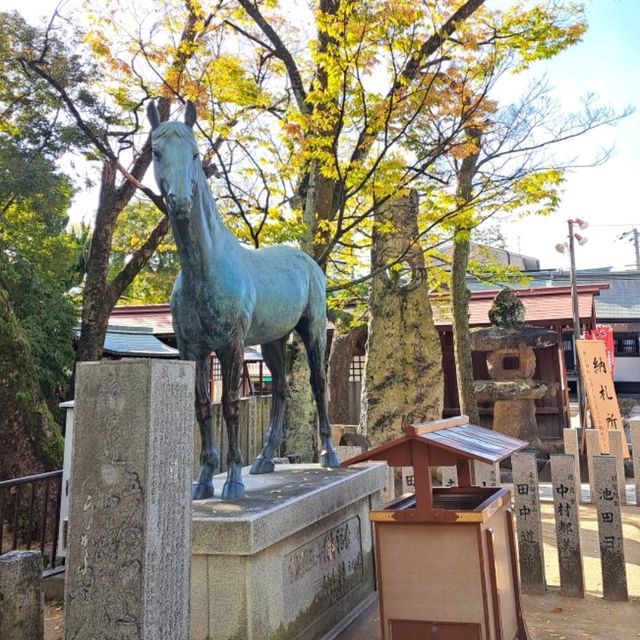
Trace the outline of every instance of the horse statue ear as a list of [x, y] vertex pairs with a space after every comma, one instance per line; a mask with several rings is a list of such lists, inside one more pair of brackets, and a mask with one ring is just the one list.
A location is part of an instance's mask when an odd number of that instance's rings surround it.
[[155, 101], [151, 100], [147, 106], [147, 115], [151, 125], [152, 131], [156, 129], [160, 125], [161, 121], [160, 115], [157, 107]]
[[195, 124], [197, 119], [197, 115], [195, 106], [191, 100], [188, 100], [187, 102], [184, 119], [186, 124], [192, 129]]

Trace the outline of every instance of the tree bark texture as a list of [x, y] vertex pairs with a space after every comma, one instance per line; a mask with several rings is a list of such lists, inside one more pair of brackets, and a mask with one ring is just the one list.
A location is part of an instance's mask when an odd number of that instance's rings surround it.
[[349, 398], [350, 394], [349, 383], [351, 364], [357, 344], [366, 332], [366, 325], [344, 330], [337, 325], [333, 335], [328, 365], [329, 411], [329, 417], [332, 424], [350, 424], [352, 419], [349, 404]]
[[286, 396], [282, 451], [285, 455], [296, 454], [301, 456], [303, 462], [318, 462], [318, 451], [317, 418], [316, 408], [310, 385], [310, 374], [304, 345], [301, 339], [294, 332], [287, 345], [287, 366], [289, 383]]
[[399, 258], [406, 270], [404, 279], [385, 268], [371, 279], [367, 351], [360, 428], [375, 446], [402, 435], [402, 425], [441, 418], [443, 407], [443, 376], [440, 340], [433, 321], [424, 257], [417, 239], [418, 195], [413, 191], [407, 196], [400, 197], [379, 207], [375, 212], [374, 229], [372, 240], [372, 269], [377, 270]]
[[479, 424], [479, 414], [475, 392], [473, 373], [473, 365], [469, 329], [469, 292], [466, 286], [466, 274], [470, 249], [470, 242], [468, 233], [457, 233], [454, 237], [453, 258], [451, 278], [451, 298], [453, 341], [456, 375], [460, 412], [469, 416], [471, 423]]
[[[460, 412], [469, 416], [471, 423], [479, 424], [480, 419], [475, 392], [473, 373], [473, 364], [469, 325], [469, 292], [466, 285], [466, 280], [470, 251], [470, 229], [459, 225], [454, 234], [454, 240], [451, 279], [451, 298], [453, 343], [456, 375]], [[458, 172], [458, 197], [463, 205], [468, 205], [473, 197], [473, 179], [476, 172], [480, 148], [480, 133], [477, 128], [469, 127], [466, 131], [478, 149], [463, 159]]]
[[0, 443], [0, 481], [60, 468], [62, 464], [63, 442], [60, 430], [49, 410], [38, 386], [35, 365], [29, 344], [21, 330], [5, 291], [0, 288]]

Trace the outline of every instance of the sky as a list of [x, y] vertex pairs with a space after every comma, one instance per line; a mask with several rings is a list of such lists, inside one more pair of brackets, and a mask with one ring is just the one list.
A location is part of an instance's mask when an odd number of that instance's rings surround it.
[[[640, 0], [590, 0], [587, 10], [588, 30], [582, 42], [549, 61], [534, 64], [528, 72], [502, 89], [508, 95], [512, 91], [514, 100], [528, 83], [545, 76], [561, 106], [566, 111], [579, 110], [582, 97], [590, 93], [595, 94], [601, 103], [621, 112], [627, 107], [635, 107], [636, 111], [613, 127], [608, 126], [567, 145], [562, 152], [567, 157], [577, 157], [586, 165], [603, 150], [613, 148], [613, 155], [603, 166], [574, 169], [567, 175], [561, 204], [557, 212], [544, 218], [538, 216], [511, 222], [502, 228], [508, 250], [539, 258], [542, 268], [569, 269], [569, 256], [556, 251], [555, 245], [566, 242], [568, 231], [567, 220], [579, 218], [588, 222], [590, 227], [579, 233], [588, 239], [585, 245], [576, 247], [576, 264], [578, 269], [584, 269], [610, 266], [618, 270], [635, 268], [635, 254], [632, 242], [618, 240], [619, 236], [636, 226], [640, 232], [640, 199], [637, 194], [640, 178]], [[53, 0], [40, 0], [36, 3], [26, 3], [22, 0], [0, 0], [0, 9], [17, 9], [31, 21], [50, 13], [57, 2]], [[95, 197], [80, 193], [73, 204], [72, 216], [80, 217], [95, 206]], [[504, 6], [507, 0], [487, 0], [487, 6]]]
[[569, 256], [555, 251], [555, 245], [566, 242], [568, 234], [568, 219], [581, 218], [591, 225], [579, 233], [588, 239], [585, 245], [576, 247], [576, 265], [578, 269], [612, 266], [617, 269], [635, 268], [634, 244], [616, 239], [635, 225], [640, 232], [640, 200], [635, 196], [640, 182], [640, 43], [640, 0], [593, 0], [588, 7], [589, 28], [582, 42], [549, 61], [534, 65], [529, 74], [529, 79], [545, 75], [554, 89], [553, 93], [568, 111], [578, 109], [581, 97], [589, 93], [597, 94], [602, 105], [609, 105], [620, 112], [627, 106], [636, 107], [637, 111], [612, 127], [607, 127], [570, 145], [567, 156], [579, 155], [586, 162], [604, 148], [614, 147], [612, 156], [604, 166], [576, 169], [567, 176], [562, 201], [558, 211], [547, 218], [536, 217], [512, 223], [503, 229], [510, 250], [539, 258], [542, 268], [569, 268]]

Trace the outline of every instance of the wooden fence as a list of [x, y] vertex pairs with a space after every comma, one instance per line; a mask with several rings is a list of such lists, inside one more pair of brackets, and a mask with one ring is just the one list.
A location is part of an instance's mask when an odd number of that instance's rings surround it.
[[[264, 437], [269, 423], [269, 416], [271, 405], [271, 396], [253, 396], [240, 399], [239, 416], [239, 439], [245, 465], [250, 464], [262, 449]], [[212, 403], [212, 423], [214, 435], [214, 442], [220, 453], [220, 472], [226, 471], [227, 466], [226, 462], [228, 449], [228, 440], [226, 427], [223, 416], [221, 403]], [[200, 434], [197, 422], [194, 426], [194, 459], [193, 466], [195, 478], [200, 468], [199, 458], [200, 452]]]

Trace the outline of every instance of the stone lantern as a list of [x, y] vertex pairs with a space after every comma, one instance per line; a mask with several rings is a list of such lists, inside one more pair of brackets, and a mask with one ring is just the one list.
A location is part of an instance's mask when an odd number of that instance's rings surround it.
[[524, 305], [511, 290], [505, 289], [497, 295], [489, 312], [492, 327], [473, 330], [471, 334], [471, 343], [473, 351], [486, 351], [488, 372], [491, 380], [480, 380], [475, 382], [477, 402], [494, 401], [493, 430], [528, 441], [531, 448], [540, 448], [542, 443], [539, 437], [534, 400], [555, 394], [559, 387], [558, 383], [532, 379], [536, 368], [535, 350], [559, 344], [561, 334], [548, 329], [524, 325], [525, 313]]

